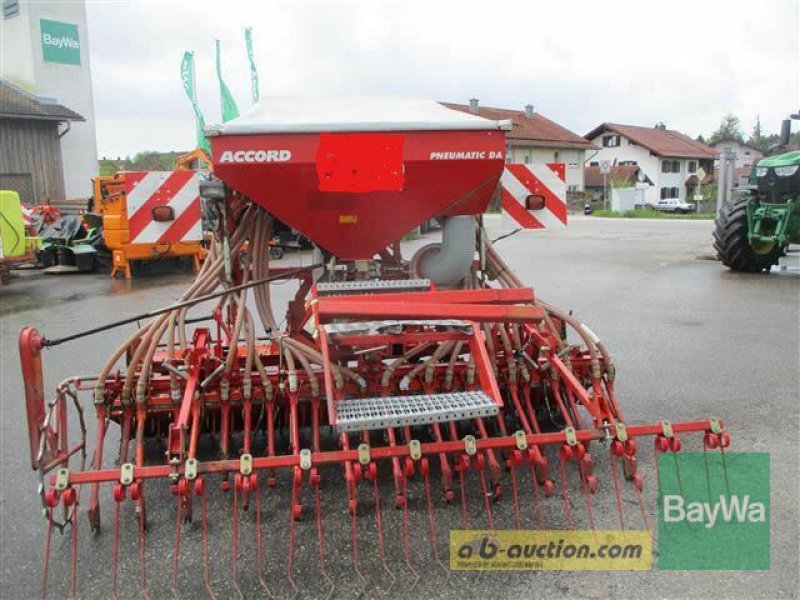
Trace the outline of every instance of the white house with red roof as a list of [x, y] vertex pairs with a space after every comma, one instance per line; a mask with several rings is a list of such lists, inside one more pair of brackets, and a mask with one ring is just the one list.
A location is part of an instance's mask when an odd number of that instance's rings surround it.
[[661, 199], [673, 198], [692, 201], [704, 176], [712, 172], [716, 153], [714, 149], [677, 131], [668, 129], [661, 124], [650, 127], [603, 123], [583, 137], [600, 148], [597, 154], [591, 158], [590, 166], [598, 166], [607, 159], [613, 165], [638, 165], [646, 178], [654, 183], [645, 189], [645, 203], [654, 205]]
[[497, 108], [480, 106], [477, 99], [473, 99], [466, 105], [441, 102], [446, 107], [463, 112], [468, 112], [492, 120], [512, 120], [512, 130], [507, 133], [507, 162], [528, 164], [535, 163], [565, 163], [566, 186], [569, 191], [584, 191], [584, 166], [586, 150], [593, 151], [597, 150], [596, 146], [579, 135], [552, 121], [536, 111], [532, 105], [528, 105], [521, 110]]

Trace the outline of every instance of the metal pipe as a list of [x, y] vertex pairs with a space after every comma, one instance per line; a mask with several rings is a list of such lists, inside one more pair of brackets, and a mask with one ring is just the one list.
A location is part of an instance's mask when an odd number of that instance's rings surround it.
[[419, 268], [421, 276], [429, 279], [438, 285], [454, 285], [466, 276], [472, 264], [475, 250], [475, 218], [471, 215], [461, 215], [444, 219], [441, 246], [437, 249], [429, 250], [422, 258]]

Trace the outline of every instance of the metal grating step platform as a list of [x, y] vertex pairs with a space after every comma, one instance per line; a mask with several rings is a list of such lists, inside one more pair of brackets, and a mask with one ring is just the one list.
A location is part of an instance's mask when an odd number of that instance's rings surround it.
[[366, 430], [384, 429], [390, 427], [410, 426], [469, 419], [497, 415], [499, 408], [485, 392], [481, 391], [408, 396], [384, 397], [340, 400], [336, 405], [336, 425], [340, 431], [355, 432]]
[[354, 281], [332, 282], [323, 282], [317, 283], [317, 292], [319, 296], [330, 295], [335, 295], [369, 293], [383, 293], [416, 290], [429, 290], [431, 283], [429, 279], [407, 279], [405, 280], [370, 280]]

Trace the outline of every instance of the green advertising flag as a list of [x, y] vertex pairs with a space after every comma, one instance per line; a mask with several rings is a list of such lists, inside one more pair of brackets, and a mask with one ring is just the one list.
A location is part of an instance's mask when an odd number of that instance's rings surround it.
[[248, 27], [244, 31], [247, 53], [250, 66], [251, 80], [251, 91], [252, 101], [255, 105], [259, 100], [259, 85], [258, 76], [253, 53], [252, 36], [252, 28]]
[[196, 101], [196, 88], [194, 66], [194, 53], [186, 51], [184, 54], [181, 65], [181, 78], [183, 82], [185, 91], [192, 105], [195, 114], [197, 143], [197, 147], [202, 149], [210, 153], [210, 147], [204, 133], [205, 127], [205, 123], [203, 115]]
[[224, 123], [239, 116], [239, 112], [235, 102], [231, 93], [227, 86], [222, 79], [221, 70], [220, 47], [220, 41], [216, 39], [216, 71], [219, 82], [222, 118]]

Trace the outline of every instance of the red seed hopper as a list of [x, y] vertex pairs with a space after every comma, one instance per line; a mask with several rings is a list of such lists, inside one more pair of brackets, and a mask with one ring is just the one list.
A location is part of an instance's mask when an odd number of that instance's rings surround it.
[[[680, 451], [685, 434], [700, 433], [706, 450], [727, 448], [731, 438], [717, 419], [636, 424], [627, 421], [615, 394], [616, 365], [607, 347], [578, 318], [543, 301], [511, 271], [493, 247], [478, 219], [496, 192], [505, 161], [507, 125], [454, 111], [433, 102], [415, 99], [266, 100], [240, 118], [210, 130], [214, 176], [199, 187], [215, 226], [214, 240], [200, 274], [178, 302], [157, 311], [113, 353], [95, 376], [71, 378], [44, 393], [41, 350], [106, 328], [52, 341], [30, 328], [22, 331], [20, 341], [33, 466], [42, 477], [41, 497], [47, 515], [46, 574], [53, 527], [70, 528], [76, 558], [80, 506], [94, 529], [110, 518], [114, 549], [107, 558], [111, 594], [116, 595], [121, 515], [136, 507], [141, 585], [146, 588], [146, 537], [163, 534], [166, 523], [148, 522], [146, 503], [167, 487], [176, 500], [172, 588], [178, 592], [182, 538], [193, 528], [203, 532], [203, 581], [210, 594], [218, 593], [211, 557], [231, 562], [234, 587], [252, 595], [278, 586], [265, 567], [265, 556], [286, 556], [286, 580], [295, 592], [304, 585], [293, 576], [297, 535], [312, 535], [318, 548], [320, 574], [330, 587], [353, 579], [327, 570], [325, 517], [334, 502], [347, 507], [353, 535], [345, 543], [362, 588], [383, 579], [416, 581], [428, 561], [441, 565], [445, 531], [434, 518], [438, 503], [458, 503], [463, 526], [559, 528], [579, 523], [595, 527], [593, 496], [601, 487], [614, 496], [621, 528], [632, 524], [623, 499], [637, 500], [646, 524], [636, 438], [652, 437], [656, 453]], [[274, 218], [303, 233], [317, 246], [310, 265], [294, 269], [269, 264], [269, 242]], [[442, 222], [442, 240], [404, 257], [402, 237], [432, 217]], [[358, 517], [368, 511], [375, 521], [372, 552], [380, 556], [379, 574], [365, 567]], [[288, 497], [289, 536], [277, 540], [268, 495]], [[269, 285], [290, 279], [300, 284], [294, 298], [275, 315]], [[410, 535], [415, 526], [427, 536], [431, 553], [411, 552]], [[208, 496], [228, 494], [228, 516], [207, 512]], [[213, 528], [232, 519], [234, 533], [224, 554]], [[479, 489], [481, 523], [470, 520], [471, 490]], [[80, 593], [79, 561], [73, 559], [68, 586]], [[389, 531], [385, 494], [401, 516]], [[69, 413], [81, 415], [78, 436], [68, 437]], [[256, 540], [252, 556], [239, 550], [244, 535]], [[593, 460], [602, 454], [609, 476], [596, 474]], [[342, 494], [322, 500], [320, 488], [329, 484]], [[502, 497], [513, 508], [505, 519], [495, 507]], [[155, 440], [165, 451], [152, 457], [144, 448]], [[84, 469], [80, 458], [91, 442], [91, 459]], [[119, 430], [120, 442], [109, 449], [107, 439]], [[94, 436], [88, 439], [84, 423], [94, 420]], [[391, 537], [403, 541], [394, 557]], [[313, 524], [294, 524], [306, 514]]]

